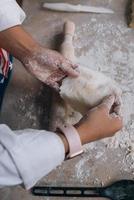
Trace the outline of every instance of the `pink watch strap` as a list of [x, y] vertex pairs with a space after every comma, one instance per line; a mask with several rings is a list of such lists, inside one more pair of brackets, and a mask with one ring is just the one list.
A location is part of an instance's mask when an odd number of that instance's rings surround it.
[[69, 144], [69, 154], [66, 156], [69, 158], [75, 157], [76, 156], [84, 152], [83, 151], [83, 150], [80, 138], [76, 129], [71, 125], [64, 125], [66, 126], [61, 126], [59, 127], [61, 131], [62, 131], [66, 138]]

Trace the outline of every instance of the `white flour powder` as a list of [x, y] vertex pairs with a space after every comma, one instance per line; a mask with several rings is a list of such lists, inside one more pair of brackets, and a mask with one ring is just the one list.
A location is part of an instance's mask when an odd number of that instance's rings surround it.
[[[98, 153], [94, 156], [97, 159], [104, 156], [103, 155], [105, 151], [105, 147], [113, 149], [117, 148], [126, 149], [126, 154], [124, 160], [124, 166], [128, 165], [130, 167], [126, 167], [126, 171], [129, 171], [134, 168], [134, 41], [134, 33], [132, 29], [127, 28], [126, 24], [122, 21], [115, 23], [117, 22], [106, 21], [102, 23], [98, 23], [97, 18], [92, 18], [88, 24], [83, 24], [77, 28], [76, 33], [74, 40], [76, 55], [80, 64], [93, 69], [101, 71], [116, 80], [120, 85], [123, 91], [123, 113], [125, 126], [121, 132], [111, 139], [105, 139], [101, 142], [97, 142], [87, 145], [87, 150], [89, 151], [93, 149], [95, 150], [96, 146], [99, 147], [99, 143], [104, 143], [104, 148], [97, 149]], [[90, 157], [90, 153], [88, 156], [82, 158], [76, 165], [76, 177], [80, 178], [81, 182], [84, 179], [88, 178], [88, 174], [85, 175], [85, 171], [86, 171], [84, 167], [87, 161]]]

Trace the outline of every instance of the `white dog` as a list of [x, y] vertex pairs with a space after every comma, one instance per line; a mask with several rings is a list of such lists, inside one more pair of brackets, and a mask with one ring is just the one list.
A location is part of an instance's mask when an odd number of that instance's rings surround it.
[[103, 98], [112, 94], [114, 94], [116, 98], [116, 104], [119, 105], [121, 104], [121, 90], [118, 86], [115, 81], [106, 76], [100, 72], [89, 69], [85, 67], [79, 67], [78, 70], [80, 71], [80, 75], [76, 78], [74, 78], [68, 77], [64, 79], [60, 88], [60, 95], [65, 101], [67, 103], [76, 111], [84, 115], [88, 110], [97, 105], [101, 102]]

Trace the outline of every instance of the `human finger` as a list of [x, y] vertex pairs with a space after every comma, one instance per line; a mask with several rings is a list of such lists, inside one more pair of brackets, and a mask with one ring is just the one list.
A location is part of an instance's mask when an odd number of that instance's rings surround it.
[[118, 98], [117, 96], [114, 106], [113, 111], [118, 115], [122, 116], [122, 100], [120, 96]]
[[79, 73], [77, 69], [77, 65], [74, 65], [67, 62], [64, 62], [60, 64], [59, 67], [65, 74], [73, 77], [78, 77], [79, 75]]
[[102, 102], [98, 107], [101, 109], [103, 109], [107, 112], [109, 113], [115, 101], [115, 96], [114, 95], [110, 95], [110, 96], [104, 98]]
[[123, 118], [115, 113], [111, 113], [110, 115], [111, 119], [111, 124], [112, 122], [113, 126], [116, 130], [117, 131], [123, 128]]
[[52, 88], [56, 91], [59, 92], [60, 91], [60, 87], [59, 83], [52, 81], [54, 80], [49, 81], [51, 80], [47, 80], [46, 82], [45, 80], [45, 84]]
[[114, 107], [114, 111], [117, 115], [122, 116], [122, 110], [121, 105], [117, 105]]

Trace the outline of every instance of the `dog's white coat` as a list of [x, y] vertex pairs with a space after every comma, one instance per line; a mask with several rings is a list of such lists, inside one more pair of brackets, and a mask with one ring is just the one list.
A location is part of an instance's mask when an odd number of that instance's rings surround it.
[[119, 105], [120, 102], [121, 90], [114, 80], [113, 80], [101, 73], [97, 71], [95, 71], [85, 67], [79, 67], [80, 74], [79, 77], [75, 78], [68, 77], [64, 79], [60, 88], [60, 94], [63, 99], [75, 110], [79, 112], [83, 115], [84, 114], [91, 108], [95, 106], [101, 102], [103, 98], [109, 95], [113, 94], [116, 96], [116, 100]]

